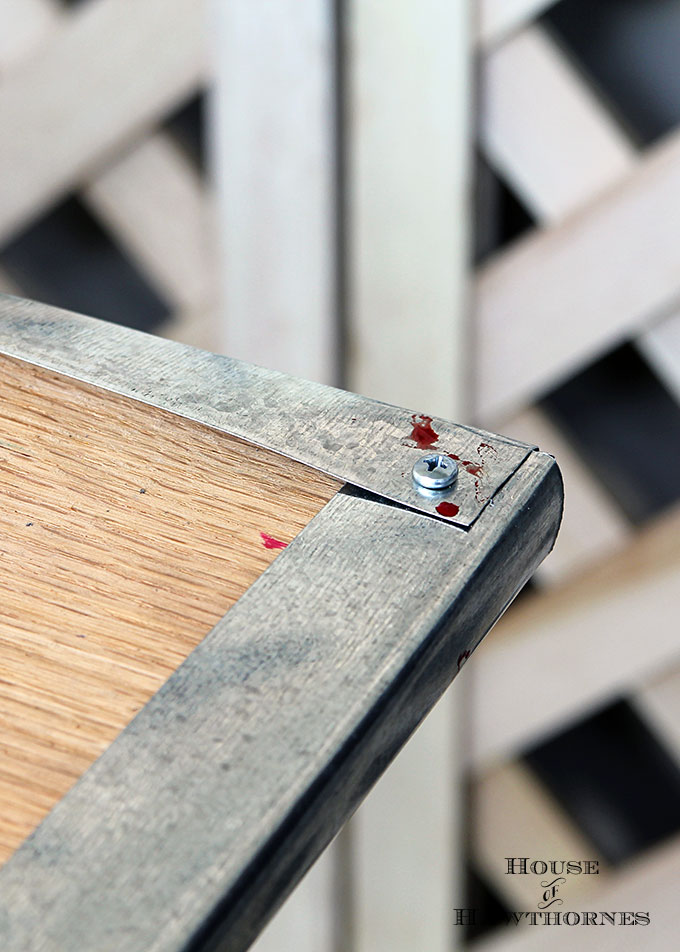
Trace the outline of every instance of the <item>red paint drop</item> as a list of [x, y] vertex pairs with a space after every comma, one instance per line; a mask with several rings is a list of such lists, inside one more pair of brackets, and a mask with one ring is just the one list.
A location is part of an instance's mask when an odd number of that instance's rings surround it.
[[441, 515], [445, 517], [453, 517], [457, 515], [459, 511], [459, 506], [449, 502], [443, 502], [436, 506], [436, 511]]
[[427, 449], [438, 441], [438, 435], [431, 426], [432, 418], [421, 414], [419, 418], [421, 422], [418, 422], [417, 415], [413, 414], [411, 418], [413, 422], [413, 428], [409, 438], [414, 441], [419, 449]]
[[458, 671], [470, 656], [470, 650], [466, 650], [460, 654], [458, 658], [457, 665]]
[[260, 532], [264, 547], [268, 549], [282, 549], [287, 547], [288, 543], [278, 540], [267, 534], [263, 532]]
[[461, 460], [461, 458], [455, 454], [448, 454], [450, 458], [460, 463], [466, 471], [475, 477], [477, 477], [481, 474], [483, 467], [483, 463], [475, 464], [468, 460]]

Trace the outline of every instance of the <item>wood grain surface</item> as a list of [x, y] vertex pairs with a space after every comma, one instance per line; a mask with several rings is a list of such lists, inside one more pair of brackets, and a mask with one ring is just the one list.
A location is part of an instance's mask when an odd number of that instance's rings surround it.
[[195, 423], [3, 356], [0, 360], [0, 862], [4, 861], [273, 559], [336, 492], [341, 484], [300, 464]]

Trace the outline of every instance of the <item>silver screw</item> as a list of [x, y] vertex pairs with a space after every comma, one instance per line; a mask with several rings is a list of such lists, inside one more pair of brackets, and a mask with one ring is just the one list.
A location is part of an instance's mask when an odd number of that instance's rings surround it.
[[412, 472], [413, 478], [418, 487], [428, 490], [442, 490], [450, 487], [455, 482], [458, 471], [458, 464], [448, 456], [440, 454], [428, 454], [420, 459], [414, 464]]

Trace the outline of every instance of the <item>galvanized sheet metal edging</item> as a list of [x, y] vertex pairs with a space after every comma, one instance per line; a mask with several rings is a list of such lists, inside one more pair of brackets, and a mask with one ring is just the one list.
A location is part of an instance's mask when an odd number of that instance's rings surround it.
[[[528, 456], [533, 447], [492, 434], [386, 404], [121, 327], [7, 295], [0, 295], [0, 352], [205, 424], [269, 449], [410, 508], [468, 529], [497, 491]], [[454, 456], [460, 465], [458, 479], [452, 490], [426, 497], [415, 489], [410, 472], [417, 459], [429, 449]], [[443, 502], [451, 503], [445, 515], [437, 507]]]

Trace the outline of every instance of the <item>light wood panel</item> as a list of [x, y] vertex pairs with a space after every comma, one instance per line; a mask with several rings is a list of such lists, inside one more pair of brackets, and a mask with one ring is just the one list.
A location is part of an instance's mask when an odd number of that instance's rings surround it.
[[252, 945], [252, 952], [286, 952], [290, 950], [304, 952], [308, 949], [314, 952], [335, 952], [333, 929], [334, 915], [338, 900], [335, 888], [336, 882], [335, 869], [337, 860], [334, 840], [320, 856]]
[[45, 38], [49, 36], [50, 31], [54, 29], [64, 12], [58, 0], [0, 0], [0, 70], [5, 70], [20, 60]]
[[[217, 307], [217, 282], [210, 188], [202, 181], [199, 173], [167, 134], [148, 128], [130, 144], [129, 129], [122, 127], [120, 143], [111, 147], [112, 158], [87, 173], [81, 182], [76, 183], [80, 196], [89, 206], [90, 210], [112, 234], [168, 303], [174, 315], [158, 332], [210, 350], [217, 350], [219, 337], [215, 331]], [[0, 0], [0, 68], [14, 67], [26, 59], [28, 71], [42, 46], [52, 50], [57, 30], [71, 31], [84, 13], [84, 9], [65, 10], [58, 0]], [[153, 20], [137, 23], [137, 29], [149, 28], [148, 50], [153, 58], [154, 46]], [[123, 70], [119, 81], [125, 86], [129, 79]], [[194, 41], [188, 33], [186, 39], [189, 49]]]
[[[569, 882], [564, 886], [565, 912], [589, 910], [616, 912], [619, 920], [622, 911], [645, 911], [650, 917], [649, 924], [631, 927], [630, 917], [626, 926], [595, 925], [584, 929], [582, 921], [571, 926], [562, 924], [556, 928], [524, 923], [518, 927], [514, 925], [496, 930], [473, 945], [477, 952], [543, 952], [547, 947], [553, 952], [572, 952], [576, 949], [586, 952], [618, 952], [643, 949], [647, 952], [668, 952], [677, 946], [677, 875], [680, 868], [680, 841], [677, 837], [662, 846], [649, 851], [621, 869], [602, 878], [598, 875], [572, 878], [587, 880], [586, 889], [573, 887]], [[569, 900], [573, 890], [574, 903]], [[580, 858], [590, 858], [590, 852]]]
[[217, 288], [215, 270], [211, 194], [202, 181], [199, 173], [167, 134], [158, 132], [122, 151], [111, 164], [100, 169], [94, 179], [84, 183], [83, 198], [138, 263], [175, 310], [188, 313], [215, 307]]
[[233, 0], [215, 6], [218, 46], [216, 50], [217, 95], [214, 101], [215, 154], [221, 235], [224, 313], [222, 318], [220, 349], [235, 357], [325, 383], [337, 383], [338, 375], [335, 314], [335, 174], [336, 170], [334, 100], [334, 9], [332, 0]]
[[640, 714], [666, 746], [676, 762], [680, 762], [680, 665], [664, 672], [646, 684], [641, 685], [632, 700], [633, 705], [637, 708]]
[[276, 555], [339, 488], [339, 482], [289, 460], [194, 423], [4, 357], [0, 361], [0, 746], [0, 858], [5, 859]]
[[513, 31], [520, 27], [532, 18], [541, 15], [556, 0], [478, 0], [477, 7], [477, 38], [482, 45], [490, 46], [501, 41]]
[[676, 621], [680, 607], [678, 576], [680, 568], [680, 510], [676, 510], [637, 535], [626, 549], [562, 586], [516, 605], [476, 653], [471, 700], [474, 729], [472, 759], [477, 764], [506, 758], [603, 702], [629, 691], [680, 660], [680, 641]]
[[539, 221], [559, 221], [631, 171], [637, 160], [636, 151], [628, 138], [554, 41], [540, 27], [533, 25], [522, 30], [486, 56], [481, 80], [480, 137], [486, 156], [510, 184]]
[[5, 240], [45, 206], [76, 185], [82, 176], [93, 172], [97, 164], [111, 158], [126, 137], [133, 137], [151, 126], [197, 87], [206, 72], [204, 4], [189, 0], [102, 0], [78, 7], [40, 47], [40, 55], [24, 59], [7, 72], [0, 87], [0, 126], [3, 130], [3, 147], [0, 151], [0, 242]]
[[[549, 792], [535, 777], [530, 770], [519, 762], [509, 762], [484, 772], [474, 779], [473, 792], [471, 849], [476, 868], [482, 871], [509, 908], [519, 910], [535, 908], [540, 896], [540, 876], [507, 875], [506, 857], [557, 858], [588, 858], [599, 862], [598, 884], [602, 882], [607, 874], [604, 862], [592, 845]], [[588, 888], [588, 876], [578, 876], [569, 889], [570, 898]]]
[[158, 327], [156, 332], [159, 336], [213, 352], [218, 352], [218, 345], [219, 333], [217, 327], [219, 318], [217, 313], [219, 309], [217, 303], [214, 308], [201, 308], [197, 311], [179, 312], [171, 317]]
[[480, 270], [477, 286], [478, 324], [478, 409], [482, 418], [509, 412], [551, 388], [595, 356], [630, 335], [640, 333], [655, 314], [666, 312], [680, 291], [680, 254], [676, 237], [676, 217], [668, 212], [680, 202], [680, 135], [674, 134], [647, 153], [634, 172], [615, 188], [556, 227], [520, 241]]
[[565, 486], [564, 514], [555, 548], [540, 567], [536, 577], [542, 584], [556, 585], [624, 547], [633, 535], [633, 529], [571, 446], [543, 412], [536, 408], [530, 408], [504, 422], [498, 431], [538, 447], [555, 456], [559, 463]]
[[408, 406], [418, 406], [426, 399], [429, 411], [456, 418], [467, 393], [466, 333], [461, 318], [466, 306], [468, 142], [469, 128], [468, 4], [435, 0], [382, 2], [352, 2], [348, 36], [348, 176], [350, 300], [349, 311], [348, 386], [362, 394]]
[[[459, 873], [461, 860], [462, 796], [461, 781], [457, 774], [462, 764], [463, 708], [465, 694], [458, 680], [434, 708], [378, 782], [351, 821], [355, 847], [356, 947], [359, 952], [386, 952], [391, 949], [400, 952], [420, 947], [454, 952], [451, 934], [451, 908], [462, 903], [462, 878]], [[427, 935], [427, 941], [420, 946], [418, 940]]]
[[[634, 170], [640, 158], [629, 136], [618, 124], [580, 72], [545, 30], [534, 24], [521, 29], [485, 53], [482, 75], [481, 132], [485, 154], [523, 199], [541, 225], [554, 229], [559, 222], [589, 203]], [[554, 585], [619, 548], [632, 530], [567, 443], [538, 409], [526, 409], [499, 427], [558, 456], [565, 481], [565, 514], [556, 548], [539, 572], [541, 580]], [[515, 320], [503, 324], [502, 333], [513, 332]]]
[[680, 403], [680, 312], [674, 309], [672, 313], [657, 323], [637, 339], [637, 345], [641, 350], [647, 360], [653, 367], [675, 399]]

